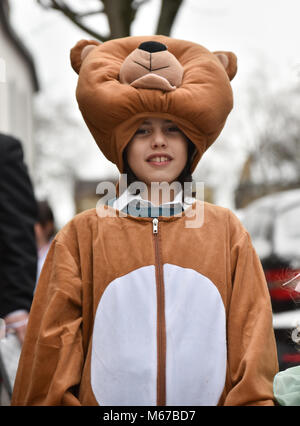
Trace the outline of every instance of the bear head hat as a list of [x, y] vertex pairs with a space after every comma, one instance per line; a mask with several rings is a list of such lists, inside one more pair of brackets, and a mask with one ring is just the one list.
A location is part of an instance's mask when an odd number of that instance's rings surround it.
[[145, 118], [158, 116], [173, 121], [188, 138], [192, 141], [196, 148], [191, 166], [191, 174], [203, 154], [219, 135], [233, 106], [233, 96], [230, 82], [237, 72], [237, 57], [231, 52], [212, 52], [200, 45], [195, 43], [163, 36], [131, 36], [101, 43], [94, 40], [80, 40], [71, 51], [71, 63], [73, 68], [79, 75], [76, 93], [78, 105], [84, 119], [97, 144], [107, 159], [116, 164], [121, 174], [124, 168], [122, 155], [125, 148]]

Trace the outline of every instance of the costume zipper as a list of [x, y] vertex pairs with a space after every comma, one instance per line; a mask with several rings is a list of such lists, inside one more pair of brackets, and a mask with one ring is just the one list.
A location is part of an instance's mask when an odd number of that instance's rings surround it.
[[157, 218], [153, 218], [153, 233], [155, 252], [156, 283], [157, 303], [157, 405], [162, 406], [166, 405], [166, 333], [165, 310], [165, 295], [164, 288], [163, 271], [160, 252], [159, 222]]

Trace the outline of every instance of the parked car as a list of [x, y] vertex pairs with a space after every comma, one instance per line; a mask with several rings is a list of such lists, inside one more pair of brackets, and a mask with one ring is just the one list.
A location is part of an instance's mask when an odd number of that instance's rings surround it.
[[300, 345], [295, 343], [291, 337], [293, 331], [300, 322], [300, 293], [283, 285], [300, 272], [300, 189], [286, 191], [280, 192], [260, 198], [250, 204], [238, 214], [245, 227], [249, 232], [257, 252], [262, 262], [271, 298], [273, 313], [273, 323], [277, 345], [280, 371], [300, 364]]

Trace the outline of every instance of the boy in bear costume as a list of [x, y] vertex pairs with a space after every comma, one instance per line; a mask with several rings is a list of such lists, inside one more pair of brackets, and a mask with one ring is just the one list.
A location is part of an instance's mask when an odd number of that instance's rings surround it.
[[[102, 205], [77, 215], [58, 234], [53, 242], [40, 277], [31, 312], [13, 394], [12, 405], [274, 405], [272, 383], [278, 367], [270, 300], [262, 268], [248, 234], [239, 221], [228, 209], [212, 205], [192, 198], [189, 203], [183, 202], [181, 192], [172, 200], [175, 214], [135, 215], [124, 201], [124, 193], [119, 182], [117, 197], [112, 203]], [[124, 174], [126, 162], [137, 177], [148, 185], [153, 181], [175, 182], [187, 158], [188, 172], [192, 173], [204, 152], [217, 138], [233, 105], [230, 81], [236, 73], [236, 56], [230, 52], [211, 52], [196, 43], [161, 36], [118, 38], [104, 43], [82, 40], [71, 50], [71, 63], [78, 75], [77, 100], [84, 119], [102, 152]], [[204, 208], [204, 222], [198, 227], [188, 226], [192, 214], [199, 206]], [[194, 148], [188, 151], [187, 143]]]

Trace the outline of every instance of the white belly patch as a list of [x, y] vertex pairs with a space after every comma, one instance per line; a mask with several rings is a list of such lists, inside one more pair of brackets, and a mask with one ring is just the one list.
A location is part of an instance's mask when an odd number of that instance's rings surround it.
[[[157, 357], [157, 304], [155, 266], [149, 265], [138, 269], [116, 279], [108, 285], [99, 303], [95, 318], [92, 345], [91, 372], [91, 384], [96, 399], [100, 405], [156, 405]], [[194, 270], [171, 264], [163, 264], [165, 296], [166, 335], [166, 405], [216, 405], [224, 388], [226, 369], [226, 321], [224, 305], [217, 287], [207, 278]]]

